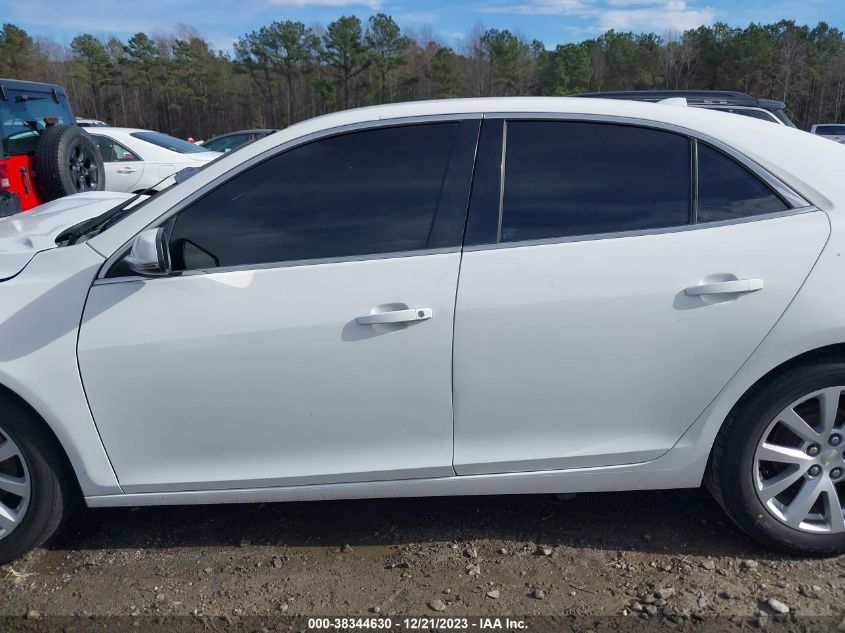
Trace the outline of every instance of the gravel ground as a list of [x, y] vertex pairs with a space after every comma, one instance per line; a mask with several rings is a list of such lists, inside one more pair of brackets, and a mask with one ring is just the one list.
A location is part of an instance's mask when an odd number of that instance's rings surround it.
[[79, 622], [81, 617], [125, 616], [125, 622], [165, 622], [169, 616], [190, 616], [208, 626], [209, 618], [231, 623], [241, 618], [269, 617], [287, 621], [293, 615], [367, 616], [376, 617], [489, 615], [534, 617], [535, 624], [551, 621], [538, 616], [555, 616], [564, 622], [617, 630], [633, 624], [728, 628], [790, 626], [786, 630], [845, 630], [845, 559], [795, 559], [766, 551], [737, 531], [703, 490], [686, 491], [590, 494], [563, 501], [551, 496], [510, 496], [88, 510], [80, 511], [49, 546], [0, 569], [0, 615], [24, 617], [21, 622], [46, 622], [57, 616], [76, 616], [62, 621]]

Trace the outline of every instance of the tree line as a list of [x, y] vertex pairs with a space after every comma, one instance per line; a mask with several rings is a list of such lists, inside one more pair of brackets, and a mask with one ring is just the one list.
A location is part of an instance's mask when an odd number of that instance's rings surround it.
[[284, 127], [301, 120], [345, 108], [390, 102], [455, 97], [530, 95], [564, 95], [584, 91], [636, 89], [704, 89], [737, 90], [759, 97], [785, 100], [791, 117], [804, 128], [814, 123], [845, 121], [845, 41], [842, 31], [822, 21], [813, 27], [789, 21], [735, 28], [721, 22], [672, 36], [611, 31], [579, 43], [561, 43], [552, 48], [506, 29], [474, 28], [457, 48], [444, 45], [429, 30], [403, 30], [391, 16], [381, 13], [364, 20], [346, 15], [323, 28], [288, 20], [275, 21], [237, 38], [232, 51], [218, 51], [198, 30], [180, 25], [173, 34], [136, 34], [124, 41], [81, 33], [67, 45], [33, 35], [8, 22], [0, 30], [0, 77], [52, 82], [66, 86], [77, 115], [104, 119], [114, 125], [143, 127], [199, 138], [247, 127]]

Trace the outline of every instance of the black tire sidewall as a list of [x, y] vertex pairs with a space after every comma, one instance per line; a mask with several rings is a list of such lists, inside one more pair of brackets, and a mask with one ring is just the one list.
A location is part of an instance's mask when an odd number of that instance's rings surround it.
[[62, 457], [57, 451], [51, 438], [40, 425], [34, 422], [31, 416], [14, 407], [5, 411], [0, 422], [4, 430], [20, 449], [29, 475], [31, 488], [29, 504], [22, 522], [6, 537], [0, 540], [0, 564], [13, 560], [42, 544], [57, 530], [66, 514], [69, 499], [67, 479], [63, 479]]
[[768, 546], [791, 554], [823, 556], [845, 552], [845, 534], [811, 534], [788, 527], [775, 518], [758, 497], [754, 482], [754, 456], [759, 440], [773, 419], [786, 407], [803, 396], [827, 387], [845, 385], [845, 363], [830, 361], [795, 368], [779, 376], [751, 397], [736, 417], [725, 440], [725, 444], [716, 475], [722, 504], [734, 520], [746, 533]]
[[96, 190], [101, 192], [105, 187], [105, 175], [103, 161], [98, 148], [88, 133], [80, 127], [75, 125], [52, 126], [42, 133], [37, 152], [36, 163], [40, 195], [47, 201], [78, 193], [71, 177], [69, 169], [69, 155], [71, 146], [75, 143], [81, 143], [86, 153], [96, 163], [98, 174]]

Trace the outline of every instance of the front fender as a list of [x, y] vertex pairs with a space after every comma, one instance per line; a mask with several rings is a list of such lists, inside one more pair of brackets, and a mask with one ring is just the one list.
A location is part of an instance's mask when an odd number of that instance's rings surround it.
[[80, 377], [76, 354], [79, 324], [89, 289], [104, 259], [86, 244], [75, 246], [56, 248], [38, 253], [17, 276], [0, 283], [0, 382], [30, 405], [50, 427], [64, 449], [75, 472], [84, 495], [115, 494], [121, 491], [90, 412]]

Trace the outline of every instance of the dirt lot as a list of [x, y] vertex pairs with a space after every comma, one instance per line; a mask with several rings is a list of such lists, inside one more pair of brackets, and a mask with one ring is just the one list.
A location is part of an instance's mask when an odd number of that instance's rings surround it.
[[845, 559], [801, 560], [769, 553], [737, 532], [703, 490], [583, 495], [564, 501], [548, 496], [446, 498], [170, 508], [88, 510], [78, 513], [52, 545], [0, 569], [0, 615], [30, 616], [20, 622], [47, 622], [54, 616], [123, 616], [122, 622], [166, 621], [166, 617], [191, 615], [208, 626], [210, 617], [225, 622], [257, 616], [291, 620], [290, 615], [431, 616], [487, 615], [558, 616], [557, 623], [592, 623], [589, 628], [623, 628], [629, 623], [715, 629], [788, 625], [788, 630], [845, 630]]

